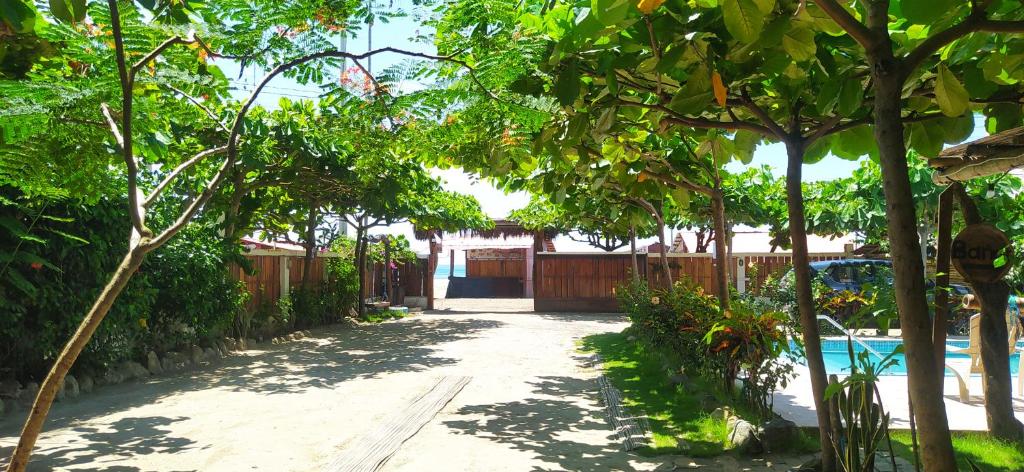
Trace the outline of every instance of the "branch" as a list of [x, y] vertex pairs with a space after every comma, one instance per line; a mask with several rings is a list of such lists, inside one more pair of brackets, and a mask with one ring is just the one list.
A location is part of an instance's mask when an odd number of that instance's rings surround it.
[[[107, 0], [110, 11], [113, 38], [114, 38], [116, 58], [122, 95], [121, 127], [120, 133], [116, 130], [116, 126], [112, 126], [112, 130], [121, 147], [122, 155], [127, 167], [127, 177], [130, 220], [135, 231], [142, 236], [151, 236], [150, 232], [144, 225], [142, 210], [139, 205], [138, 174], [138, 164], [133, 154], [132, 137], [132, 108], [133, 102], [131, 77], [128, 72], [120, 17], [117, 0]], [[115, 125], [108, 105], [103, 106], [103, 112], [110, 124]]]
[[183, 172], [211, 155], [226, 151], [227, 146], [222, 146], [205, 150], [197, 154], [190, 159], [180, 164], [165, 177], [142, 203], [143, 208], [149, 208], [170, 183]]
[[620, 106], [628, 106], [644, 108], [661, 111], [671, 116], [662, 120], [667, 122], [700, 129], [747, 130], [762, 134], [771, 134], [770, 130], [758, 124], [744, 121], [718, 121], [687, 117], [661, 104], [648, 104], [623, 100], [616, 100]]
[[210, 109], [207, 107], [196, 98], [172, 85], [167, 85], [167, 87], [185, 98], [203, 111], [225, 131], [230, 132], [230, 130], [225, 123], [221, 121], [219, 117]]
[[193, 34], [188, 38], [184, 38], [177, 36], [170, 38], [166, 40], [140, 59], [140, 60], [133, 65], [130, 71], [130, 79], [134, 82], [134, 76], [150, 62], [154, 60], [162, 54], [165, 50], [174, 45], [179, 44], [194, 44], [196, 41]]
[[102, 103], [100, 106], [102, 112], [106, 119], [108, 125], [111, 131], [114, 136], [118, 146], [124, 148], [124, 139], [113, 116], [108, 104]]
[[828, 134], [838, 125], [842, 118], [839, 114], [830, 118], [823, 123], [812, 133], [804, 140], [804, 146], [809, 146], [816, 141]]
[[859, 44], [866, 50], [872, 49], [875, 45], [875, 40], [870, 30], [834, 0], [814, 0], [818, 7], [826, 13], [834, 21], [841, 27]]
[[742, 101], [745, 107], [759, 119], [776, 138], [783, 140], [787, 138], [788, 134], [782, 127], [769, 116], [767, 112], [753, 101], [749, 95], [748, 91], [744, 89], [742, 92]]
[[984, 9], [974, 4], [971, 13], [960, 22], [928, 38], [907, 54], [903, 60], [904, 70], [903, 68], [904, 79], [917, 68], [929, 57], [948, 44], [962, 37], [974, 32], [1011, 33], [1019, 33], [1024, 32], [1024, 21], [991, 20], [986, 18]]

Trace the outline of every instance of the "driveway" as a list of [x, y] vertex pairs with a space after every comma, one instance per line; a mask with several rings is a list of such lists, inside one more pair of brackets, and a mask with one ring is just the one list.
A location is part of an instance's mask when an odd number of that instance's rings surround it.
[[[445, 310], [375, 326], [335, 327], [314, 331], [309, 338], [235, 354], [212, 368], [138, 383], [106, 387], [76, 400], [56, 405], [29, 470], [177, 471], [320, 470], [349, 452], [367, 447], [368, 434], [397, 415], [435, 385], [440, 377], [467, 376], [470, 382], [387, 461], [382, 470], [582, 470], [649, 470], [660, 464], [621, 452], [599, 404], [594, 372], [575, 351], [576, 340], [589, 334], [622, 330], [626, 320], [615, 315], [537, 314], [511, 308], [507, 301], [489, 307], [486, 300], [459, 302]], [[22, 417], [9, 415], [0, 422], [0, 456], [5, 458], [13, 448]]]

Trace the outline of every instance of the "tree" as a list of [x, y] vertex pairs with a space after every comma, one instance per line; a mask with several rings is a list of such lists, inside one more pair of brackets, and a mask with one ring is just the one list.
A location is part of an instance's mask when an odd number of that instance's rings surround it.
[[[192, 2], [149, 2], [151, 19], [133, 6], [122, 13], [117, 1], [109, 0], [103, 9], [96, 2], [86, 11], [84, 1], [67, 2], [54, 2], [48, 14], [72, 26], [55, 26], [42, 32], [68, 41], [61, 55], [31, 76], [37, 86], [50, 80], [52, 101], [42, 106], [46, 113], [67, 109], [67, 97], [77, 97], [79, 105], [95, 99], [86, 118], [76, 118], [89, 124], [109, 127], [115, 151], [103, 157], [108, 160], [115, 154], [124, 164], [128, 190], [126, 197], [131, 222], [130, 249], [43, 382], [7, 470], [19, 472], [25, 468], [49, 410], [67, 372], [147, 254], [159, 248], [181, 231], [212, 197], [236, 163], [246, 117], [255, 99], [271, 79], [286, 72], [306, 82], [320, 77], [315, 66], [339, 59], [359, 60], [387, 52], [428, 59], [452, 60], [448, 58], [385, 48], [354, 54], [323, 47], [324, 41], [316, 35], [325, 30], [324, 25], [309, 25], [300, 7], [283, 2], [261, 4], [263, 16], [254, 16], [242, 41], [214, 49], [220, 38], [208, 40], [192, 34], [168, 37], [162, 22], [187, 23], [196, 18], [213, 18], [211, 30], [239, 23], [225, 20], [252, 6], [244, 2], [222, 2], [206, 11], [194, 12]], [[211, 98], [226, 92], [225, 83], [205, 61], [211, 57], [224, 57], [238, 49], [251, 56], [233, 58], [262, 64], [275, 63], [244, 102], [238, 105], [228, 125], [219, 122], [221, 118], [197, 99], [190, 104], [193, 123], [198, 113], [219, 124], [196, 138], [188, 121], [178, 121], [180, 114], [168, 116], [157, 112], [177, 103], [159, 85], [172, 82], [169, 77], [186, 78], [195, 85], [206, 85]], [[171, 185], [183, 185], [186, 173], [198, 174], [202, 184], [184, 201], [179, 214], [167, 227], [155, 230], [146, 224], [147, 211]], [[262, 42], [265, 32], [284, 17], [293, 21], [254, 54], [251, 42]], [[42, 21], [23, 0], [13, 2], [23, 25], [25, 18]], [[117, 84], [114, 89], [86, 88], [87, 94], [79, 94], [73, 87], [76, 82]], [[282, 36], [300, 23], [310, 41], [294, 42]], [[166, 164], [154, 173], [152, 186], [143, 181], [147, 168], [142, 164]], [[0, 19], [7, 28], [12, 23], [11, 8], [4, 6]], [[226, 155], [219, 165], [209, 168], [208, 159], [219, 154]], [[113, 41], [98, 43], [92, 37], [109, 34]], [[119, 110], [106, 103], [111, 97], [120, 99]], [[179, 135], [175, 141], [163, 134], [169, 130]], [[215, 138], [221, 144], [212, 146], [205, 140]], [[58, 8], [73, 5], [73, 14]], [[302, 49], [302, 45], [319, 50], [313, 53]], [[111, 25], [108, 32], [97, 24]]]
[[616, 218], [618, 214], [611, 202], [604, 202], [593, 199], [593, 195], [575, 195], [571, 197], [567, 194], [561, 205], [555, 203], [543, 196], [534, 196], [527, 207], [512, 212], [510, 219], [519, 223], [525, 228], [532, 231], [552, 231], [564, 234], [576, 241], [585, 243], [607, 252], [612, 252], [629, 244], [630, 227], [626, 221]]
[[[898, 14], [890, 15], [890, 2], [885, 0], [861, 2], [851, 11], [835, 0], [814, 1], [861, 49], [851, 51], [869, 66], [874, 105], [873, 119], [887, 205], [887, 222], [894, 265], [896, 294], [906, 354], [911, 399], [920, 431], [923, 463], [927, 470], [954, 470], [953, 453], [941, 390], [941, 369], [933, 354], [933, 332], [939, 323], [929, 319], [923, 267], [907, 161], [907, 137], [903, 125], [903, 110], [934, 104], [947, 116], [956, 117], [966, 115], [972, 100], [1004, 102], [997, 78], [977, 68], [982, 64], [1003, 63], [1007, 57], [1019, 55], [1018, 49], [997, 47], [1012, 42], [992, 34], [1024, 32], [1023, 12], [1014, 2], [998, 1], [946, 2], [943, 7], [913, 0], [898, 2]], [[1024, 427], [1013, 418], [1012, 411], [1004, 411], [999, 415], [990, 415], [990, 431], [998, 437], [1017, 440], [1024, 436]], [[1015, 106], [987, 105], [980, 108], [990, 116], [992, 128], [1020, 122], [1020, 103]], [[924, 148], [936, 141], [926, 128], [912, 128], [909, 134], [910, 145], [929, 155]], [[990, 70], [1002, 75], [1005, 65], [990, 65]], [[911, 91], [910, 98], [904, 99], [909, 84]], [[955, 69], [961, 70], [963, 80], [958, 79]], [[972, 91], [964, 86], [965, 81], [971, 84]], [[927, 101], [929, 91], [935, 102]]]

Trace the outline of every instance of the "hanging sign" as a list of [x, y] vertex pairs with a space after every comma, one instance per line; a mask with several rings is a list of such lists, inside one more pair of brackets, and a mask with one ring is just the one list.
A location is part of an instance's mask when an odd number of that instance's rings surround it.
[[951, 249], [952, 264], [961, 275], [970, 281], [981, 282], [994, 282], [1003, 278], [1012, 266], [1013, 260], [1013, 255], [1009, 240], [1005, 234], [997, 228], [988, 224], [974, 224], [967, 227], [959, 233], [953, 241]]

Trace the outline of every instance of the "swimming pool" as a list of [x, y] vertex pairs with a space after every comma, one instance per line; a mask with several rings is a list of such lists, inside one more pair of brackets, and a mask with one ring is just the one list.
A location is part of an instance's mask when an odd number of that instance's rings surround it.
[[[830, 374], [844, 375], [850, 373], [850, 363], [847, 338], [823, 338], [822, 343], [822, 349], [826, 372]], [[902, 344], [902, 340], [862, 339], [862, 341], [876, 351], [884, 356], [894, 351], [896, 347]], [[893, 357], [898, 363], [883, 370], [882, 375], [907, 375], [904, 354], [898, 354]], [[1016, 376], [1019, 368], [1019, 353], [1015, 353], [1010, 360], [1011, 375]], [[966, 348], [970, 342], [966, 340], [949, 340], [945, 343], [950, 347]], [[951, 360], [956, 359], [969, 359], [970, 355], [946, 352], [946, 358]], [[853, 344], [855, 356], [866, 349], [855, 341]], [[869, 359], [876, 364], [880, 360], [875, 356], [870, 354]], [[952, 372], [946, 369], [946, 376], [953, 376]], [[1018, 347], [1024, 348], [1024, 342], [1018, 342]]]

